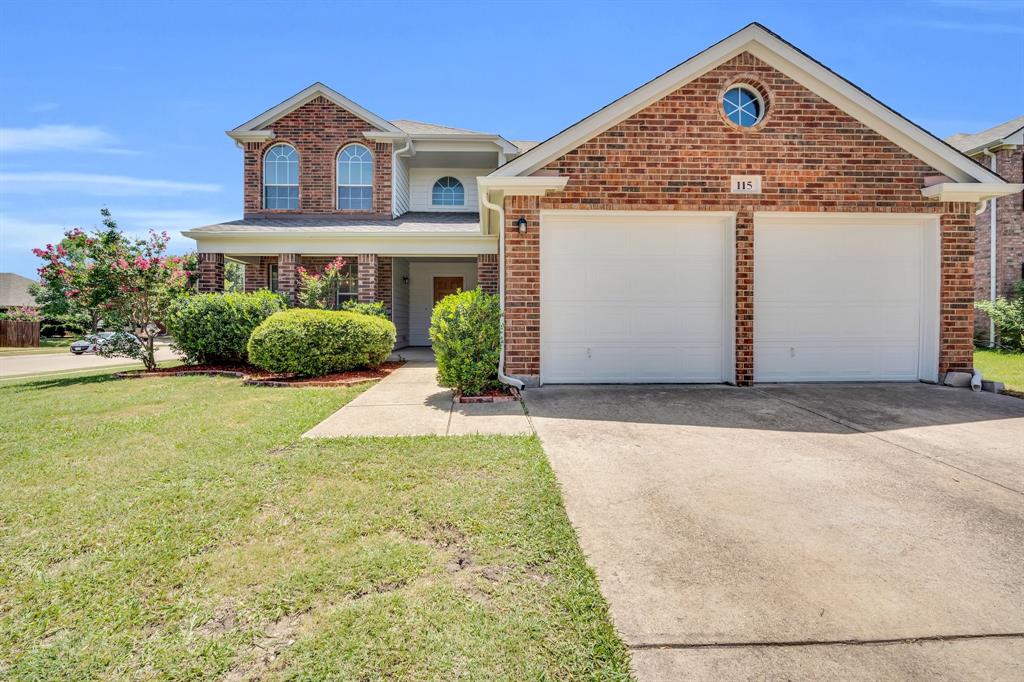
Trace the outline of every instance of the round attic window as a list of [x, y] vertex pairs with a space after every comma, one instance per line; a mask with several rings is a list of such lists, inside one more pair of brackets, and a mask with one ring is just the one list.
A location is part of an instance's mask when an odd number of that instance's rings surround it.
[[725, 115], [733, 123], [742, 127], [753, 127], [763, 119], [765, 109], [763, 97], [755, 90], [747, 86], [739, 85], [728, 88], [723, 96], [722, 103]]

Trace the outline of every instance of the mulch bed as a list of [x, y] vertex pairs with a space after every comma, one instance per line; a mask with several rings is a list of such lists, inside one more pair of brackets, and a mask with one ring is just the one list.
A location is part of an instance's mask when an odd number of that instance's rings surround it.
[[510, 387], [507, 391], [500, 389], [489, 389], [480, 395], [474, 396], [467, 396], [460, 394], [456, 394], [456, 402], [464, 404], [483, 403], [507, 402], [519, 400], [518, 392]]
[[248, 364], [219, 365], [211, 364], [184, 365], [157, 369], [152, 371], [138, 370], [116, 373], [117, 378], [138, 378], [180, 376], [224, 376], [243, 379], [243, 384], [249, 385], [279, 387], [328, 386], [346, 386], [383, 379], [405, 362], [387, 362], [375, 369], [360, 369], [314, 377], [304, 377], [275, 374]]

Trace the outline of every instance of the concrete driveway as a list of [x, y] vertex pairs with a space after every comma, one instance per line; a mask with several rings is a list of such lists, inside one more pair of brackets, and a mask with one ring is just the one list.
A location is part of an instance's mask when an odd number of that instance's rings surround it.
[[526, 392], [528, 409], [562, 486], [566, 505], [641, 679], [1024, 679], [1024, 400], [922, 384], [866, 385], [784, 385], [746, 389], [726, 387], [547, 387]]

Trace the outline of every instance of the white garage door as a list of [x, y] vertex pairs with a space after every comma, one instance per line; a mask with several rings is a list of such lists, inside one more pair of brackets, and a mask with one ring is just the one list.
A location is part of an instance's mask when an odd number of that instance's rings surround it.
[[938, 227], [934, 219], [919, 216], [859, 215], [805, 217], [755, 214], [754, 333], [754, 381], [868, 381], [935, 380], [937, 375], [938, 253]]
[[628, 212], [547, 211], [541, 215], [541, 381], [551, 383], [721, 382], [731, 379], [733, 373], [732, 336], [733, 323], [731, 214], [701, 214]]

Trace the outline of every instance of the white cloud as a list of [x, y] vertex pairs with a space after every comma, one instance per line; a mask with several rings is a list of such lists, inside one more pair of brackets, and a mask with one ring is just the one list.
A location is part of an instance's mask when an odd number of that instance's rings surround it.
[[60, 240], [68, 226], [55, 223], [43, 223], [7, 215], [0, 215], [0, 249], [5, 257], [17, 251], [24, 251]]
[[187, 193], [213, 193], [222, 191], [218, 184], [183, 182], [169, 180], [136, 178], [127, 176], [58, 172], [21, 172], [19, 173], [0, 173], [0, 181], [6, 194], [34, 194], [48, 192], [74, 192], [98, 196], [155, 195], [179, 195]]
[[0, 128], [0, 152], [13, 153], [23, 153], [53, 151], [83, 151], [116, 154], [133, 154], [137, 152], [114, 147], [115, 137], [98, 126], [58, 125], [41, 125], [31, 128]]
[[999, 34], [1024, 34], [1024, 25], [1012, 23], [988, 23], [933, 20], [919, 22], [920, 25], [929, 28], [944, 30], [951, 30], [965, 32]]

